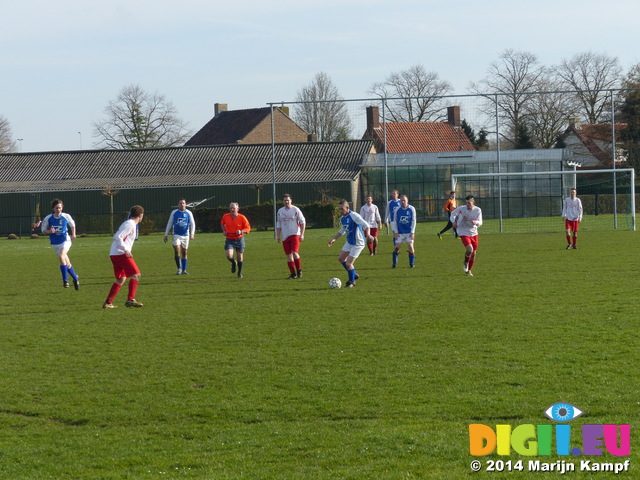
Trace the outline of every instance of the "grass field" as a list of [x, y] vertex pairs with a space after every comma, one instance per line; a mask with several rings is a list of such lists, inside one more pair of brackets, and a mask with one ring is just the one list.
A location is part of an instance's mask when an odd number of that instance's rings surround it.
[[[81, 279], [81, 291], [62, 288], [55, 256], [46, 239], [6, 240], [0, 257], [7, 270], [0, 295], [0, 479], [145, 479], [168, 478], [227, 479], [387, 479], [548, 478], [539, 472], [471, 473], [468, 424], [551, 424], [542, 411], [558, 401], [573, 403], [586, 413], [571, 424], [631, 424], [631, 472], [616, 474], [566, 473], [566, 478], [638, 478], [638, 445], [635, 435], [640, 409], [638, 356], [640, 304], [637, 282], [637, 232], [583, 231], [577, 251], [566, 251], [563, 233], [482, 235], [473, 279], [462, 273], [463, 247], [449, 235], [438, 241], [440, 223], [418, 225], [416, 269], [409, 270], [404, 252], [397, 269], [391, 270], [391, 238], [383, 235], [377, 257], [363, 256], [356, 262], [361, 279], [355, 289], [329, 290], [327, 281], [334, 276], [347, 279], [336, 259], [343, 241], [328, 249], [326, 243], [336, 230], [309, 230], [302, 248], [304, 279], [289, 281], [284, 256], [271, 231], [248, 235], [244, 280], [230, 273], [221, 235], [197, 235], [190, 248], [190, 276], [176, 276], [171, 248], [158, 236], [141, 237], [133, 251], [143, 275], [137, 298], [146, 305], [140, 309], [125, 309], [126, 289], [121, 290], [115, 310], [100, 309], [112, 281], [108, 237], [78, 238], [69, 254]], [[510, 457], [489, 456], [481, 460], [529, 460], [514, 453]], [[536, 457], [536, 459], [577, 461], [586, 457]], [[607, 455], [589, 459], [611, 462], [626, 460]]]

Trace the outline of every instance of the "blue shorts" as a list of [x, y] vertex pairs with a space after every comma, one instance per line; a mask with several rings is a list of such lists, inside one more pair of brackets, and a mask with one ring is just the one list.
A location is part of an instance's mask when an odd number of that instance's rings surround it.
[[239, 253], [243, 253], [245, 248], [245, 245], [244, 236], [236, 239], [232, 239], [226, 238], [225, 243], [225, 248], [224, 246], [225, 251], [228, 250], [235, 250]]

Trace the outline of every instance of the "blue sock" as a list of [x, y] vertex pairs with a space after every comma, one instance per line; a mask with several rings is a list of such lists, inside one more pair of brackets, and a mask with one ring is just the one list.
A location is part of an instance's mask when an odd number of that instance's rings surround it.
[[68, 269], [67, 265], [60, 265], [60, 270], [62, 274], [62, 278], [64, 282], [68, 281]]
[[342, 264], [346, 271], [349, 272], [348, 268], [347, 267], [346, 261], [344, 262], [342, 262]]
[[177, 268], [180, 269], [181, 267], [181, 261], [180, 257], [176, 255], [174, 258]]
[[183, 272], [187, 270], [188, 260], [187, 258], [182, 258], [181, 260], [182, 268]]
[[393, 265], [397, 265], [398, 255], [397, 251], [392, 253]]
[[348, 271], [349, 281], [352, 283], [356, 282], [355, 281], [356, 270], [354, 269], [350, 270], [346, 270]]
[[68, 267], [68, 272], [74, 280], [78, 281], [78, 277], [74, 270], [72, 266], [70, 267]]
[[414, 265], [415, 259], [415, 254], [409, 254], [409, 261], [410, 265]]

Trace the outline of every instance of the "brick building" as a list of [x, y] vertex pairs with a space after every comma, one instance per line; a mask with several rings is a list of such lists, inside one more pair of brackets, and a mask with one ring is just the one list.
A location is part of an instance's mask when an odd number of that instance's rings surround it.
[[[248, 109], [229, 111], [226, 104], [216, 103], [214, 108], [215, 116], [190, 139], [186, 142], [184, 146], [200, 146], [246, 144], [272, 144], [271, 107]], [[289, 117], [289, 108], [282, 106], [273, 108], [273, 129], [276, 143], [307, 142], [310, 138], [308, 134]]]

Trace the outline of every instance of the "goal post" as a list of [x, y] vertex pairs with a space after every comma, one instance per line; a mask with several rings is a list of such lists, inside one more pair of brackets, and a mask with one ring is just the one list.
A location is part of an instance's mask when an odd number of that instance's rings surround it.
[[624, 226], [630, 230], [636, 230], [635, 185], [635, 171], [631, 168], [611, 169], [484, 173], [451, 173], [451, 190], [456, 191], [458, 198], [463, 198], [470, 194], [474, 195], [477, 204], [482, 208], [484, 219], [494, 219], [495, 229], [500, 232], [517, 232], [554, 231], [558, 230], [558, 219], [562, 211], [562, 200], [568, 196], [571, 188], [576, 188], [583, 204], [585, 220], [584, 225], [585, 229], [618, 229], [620, 215], [625, 219]]

